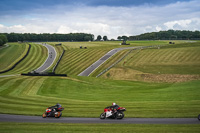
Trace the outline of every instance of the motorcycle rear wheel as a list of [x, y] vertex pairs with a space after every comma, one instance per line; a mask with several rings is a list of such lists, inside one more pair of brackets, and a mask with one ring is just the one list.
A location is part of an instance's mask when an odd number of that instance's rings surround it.
[[47, 116], [46, 113], [43, 113], [42, 116], [44, 118], [48, 117]]
[[116, 118], [119, 119], [123, 119], [124, 115], [124, 113], [123, 112], [119, 112], [116, 114]]
[[106, 117], [105, 113], [103, 113], [100, 115], [100, 119], [105, 119]]

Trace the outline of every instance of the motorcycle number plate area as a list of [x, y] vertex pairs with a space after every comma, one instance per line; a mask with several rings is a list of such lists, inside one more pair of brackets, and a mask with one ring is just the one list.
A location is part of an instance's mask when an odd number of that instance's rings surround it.
[[109, 111], [107, 112], [106, 113], [106, 117], [108, 117], [112, 115], [112, 113], [113, 112]]

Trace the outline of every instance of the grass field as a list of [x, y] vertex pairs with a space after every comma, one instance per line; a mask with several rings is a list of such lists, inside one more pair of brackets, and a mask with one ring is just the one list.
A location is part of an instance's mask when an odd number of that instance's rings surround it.
[[[46, 48], [40, 45], [32, 43], [31, 46], [30, 52], [26, 58], [22, 61], [12, 70], [8, 72], [1, 74], [2, 75], [16, 74], [25, 73], [29, 72], [36, 69], [42, 65], [46, 59], [48, 55], [48, 52]], [[12, 53], [12, 51], [9, 51], [10, 56]], [[12, 45], [11, 43], [10, 45]]]
[[172, 84], [166, 83], [151, 83], [127, 81], [119, 81], [99, 79], [91, 77], [86, 78], [84, 77], [70, 77], [66, 78], [62, 77], [33, 77], [19, 76], [17, 77], [8, 77], [0, 78], [0, 113], [18, 114], [35, 115], [41, 115], [46, 108], [47, 107], [55, 104], [58, 102], [62, 104], [65, 109], [62, 116], [75, 117], [98, 117], [105, 107], [111, 105], [112, 102], [117, 102], [119, 105], [127, 108], [127, 112], [125, 112], [126, 117], [196, 117], [200, 110], [199, 106], [200, 100], [200, 91], [199, 89], [200, 81], [194, 81], [183, 83]]
[[[27, 50], [26, 48], [28, 48], [28, 45], [24, 44], [14, 43], [10, 43], [8, 47], [1, 49], [0, 50], [0, 61], [1, 63], [0, 67], [0, 71], [6, 70], [14, 65], [17, 61], [21, 59], [24, 54], [25, 54]], [[7, 54], [7, 53], [11, 53], [12, 54]]]
[[[144, 49], [139, 51], [135, 51], [131, 53], [113, 68], [99, 78], [94, 77], [117, 60], [129, 50], [122, 51], [115, 55], [89, 77], [80, 77], [76, 75], [93, 63], [111, 49], [119, 47], [126, 47], [118, 45], [121, 42], [66, 42], [62, 44], [66, 51], [55, 73], [66, 73], [70, 77], [34, 77], [24, 76], [0, 77], [0, 113], [11, 114], [36, 115], [42, 115], [46, 108], [60, 102], [65, 109], [63, 112], [63, 117], [98, 117], [103, 111], [104, 107], [109, 106], [114, 102], [127, 109], [125, 113], [125, 117], [132, 117], [151, 118], [159, 117], [157, 118], [191, 117], [196, 118], [200, 111], [200, 91], [199, 68], [199, 42], [193, 43], [186, 43], [179, 41], [174, 45], [165, 46], [158, 49]], [[19, 123], [0, 123], [0, 132], [53, 132], [57, 131], [64, 132], [123, 132], [184, 132], [199, 132], [199, 125], [159, 125], [105, 124], [61, 124]], [[48, 54], [46, 48], [32, 43], [32, 48], [29, 55], [13, 70], [4, 74], [14, 74], [31, 71], [39, 67], [45, 60]], [[131, 41], [131, 46], [141, 46], [160, 45], [167, 44], [169, 41]], [[184, 76], [187, 80], [176, 80]], [[79, 49], [80, 45], [88, 49]], [[60, 52], [60, 47], [55, 49]], [[172, 78], [172, 82], [167, 82]]]
[[107, 133], [120, 132], [127, 133], [125, 132], [144, 133], [153, 133], [157, 132], [161, 133], [168, 132], [173, 133], [177, 132], [182, 133], [199, 133], [200, 127], [199, 125], [158, 125], [160, 124], [152, 125], [147, 125], [133, 124], [135, 125], [129, 124], [64, 124], [52, 123], [48, 124], [40, 123], [0, 123], [0, 132], [4, 132], [19, 133], [28, 133], [26, 132], [33, 133], [31, 132], [37, 133], [41, 133], [49, 132], [47, 133], [62, 132], [75, 132], [86, 133], [90, 132], [97, 133], [102, 132]]
[[[78, 42], [80, 43], [74, 42], [64, 42], [66, 43], [62, 43], [66, 51], [56, 71], [56, 73], [64, 73], [70, 75], [77, 75], [80, 73], [89, 66], [104, 55], [106, 53], [115, 47], [117, 44], [116, 42], [112, 42], [107, 44], [106, 42], [102, 43], [98, 42]], [[85, 47], [87, 47], [87, 49], [81, 49], [79, 48], [80, 46]]]
[[[165, 41], [150, 41], [149, 43], [145, 43], [145, 41], [139, 42], [141, 43], [129, 42], [132, 45], [124, 46], [118, 45], [122, 42], [120, 41], [113, 41], [115, 42], [110, 41], [106, 41], [104, 42], [62, 42], [62, 44], [66, 51], [63, 57], [63, 58], [58, 66], [58, 68], [56, 71], [56, 73], [64, 73], [70, 75], [77, 75], [82, 72], [82, 71], [88, 67], [93, 63], [99, 59], [105, 54], [109, 51], [115, 48], [122, 47], [140, 46], [142, 45], [146, 46], [153, 45], [160, 45], [167, 44], [167, 42]], [[93, 75], [94, 76], [95, 76], [106, 67], [107, 67], [107, 65], [97, 70]], [[85, 47], [87, 47], [87, 49], [80, 49], [80, 46]], [[118, 57], [124, 54], [126, 52], [122, 52], [122, 53], [118, 55]], [[52, 44], [57, 44], [55, 43], [49, 43]], [[115, 61], [114, 59], [113, 62]]]
[[[173, 45], [162, 47], [160, 49], [156, 48], [139, 50], [135, 50], [133, 51], [117, 65], [108, 72], [102, 77], [106, 78], [117, 79], [139, 80], [146, 81], [146, 80], [155, 81], [160, 82], [158, 81], [171, 82], [178, 82], [197, 79], [200, 79], [200, 42], [195, 42], [197, 43], [181, 43]], [[110, 76], [105, 76], [108, 75]]]

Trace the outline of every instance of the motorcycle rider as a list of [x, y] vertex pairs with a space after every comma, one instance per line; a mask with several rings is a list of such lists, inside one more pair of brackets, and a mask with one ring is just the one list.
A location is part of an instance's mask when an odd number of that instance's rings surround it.
[[55, 113], [57, 109], [62, 107], [61, 104], [57, 103], [57, 104], [49, 108], [53, 108], [51, 112], [51, 113]]
[[55, 105], [57, 109], [62, 107], [61, 104], [58, 103]]
[[121, 107], [115, 103], [112, 103], [112, 107], [111, 105], [110, 107], [113, 113], [116, 113], [118, 108]]

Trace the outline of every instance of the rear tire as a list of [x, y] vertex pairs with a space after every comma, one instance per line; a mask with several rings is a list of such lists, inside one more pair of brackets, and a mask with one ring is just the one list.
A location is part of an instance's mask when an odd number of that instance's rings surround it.
[[47, 117], [46, 113], [43, 113], [42, 117], [45, 118]]
[[123, 112], [119, 112], [116, 114], [116, 118], [119, 119], [123, 119], [124, 115], [124, 113]]
[[100, 115], [100, 119], [105, 119], [106, 117], [105, 113], [103, 113]]
[[62, 114], [62, 112], [57, 112], [57, 114], [55, 114], [55, 118], [60, 118]]
[[198, 120], [200, 121], [200, 113], [198, 116]]

